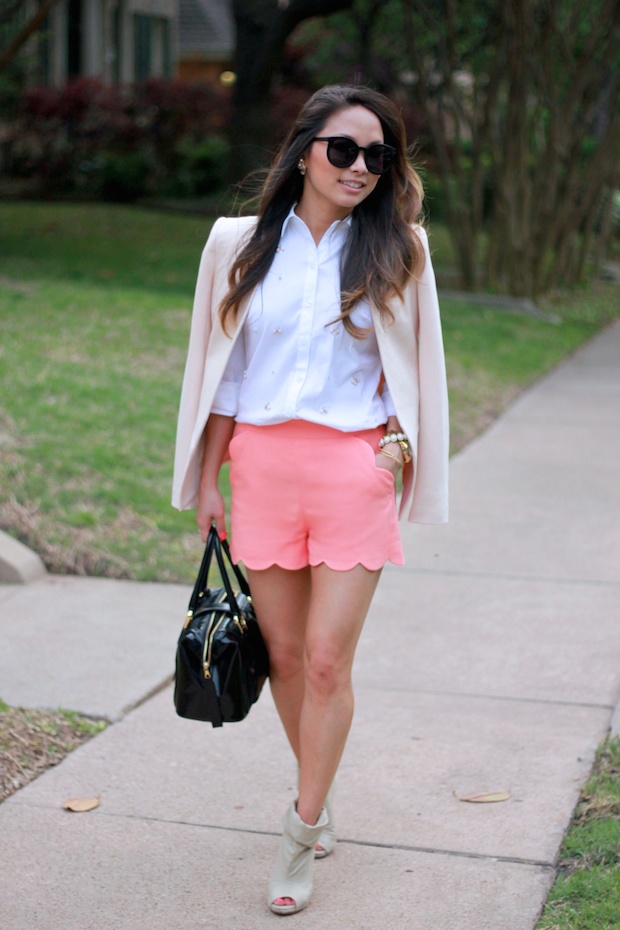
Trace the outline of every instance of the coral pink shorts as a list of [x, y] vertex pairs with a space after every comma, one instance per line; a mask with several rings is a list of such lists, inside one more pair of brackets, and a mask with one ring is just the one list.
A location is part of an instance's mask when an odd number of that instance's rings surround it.
[[394, 477], [389, 470], [376, 466], [375, 455], [384, 428], [349, 433], [301, 420], [266, 426], [237, 424], [230, 445], [230, 476], [232, 495], [232, 557], [252, 569], [264, 569], [274, 564], [292, 570], [325, 562], [332, 569], [346, 571], [359, 564], [371, 570], [380, 569], [388, 560], [398, 565], [404, 562], [397, 520]]

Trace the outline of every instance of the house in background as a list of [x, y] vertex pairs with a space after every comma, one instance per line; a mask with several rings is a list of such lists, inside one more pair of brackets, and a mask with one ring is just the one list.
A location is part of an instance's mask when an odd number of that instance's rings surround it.
[[[109, 83], [130, 83], [156, 77], [215, 83], [230, 77], [234, 53], [235, 31], [231, 0], [57, 0], [41, 27], [27, 41], [19, 54], [19, 66], [27, 85], [60, 86], [77, 77], [94, 77]], [[40, 0], [24, 0], [13, 23], [0, 28], [0, 46], [7, 45], [23, 25], [37, 12]]]
[[185, 81], [203, 81], [214, 83], [230, 75], [233, 64], [235, 40], [235, 30], [232, 9], [232, 0], [179, 0], [178, 78]]
[[[178, 14], [179, 0], [58, 0], [50, 12], [45, 23], [26, 43], [20, 54], [20, 62], [27, 85], [61, 86], [73, 78], [82, 76], [98, 78], [108, 83], [128, 83], [152, 77], [173, 78], [176, 74], [178, 55]], [[34, 0], [25, 0], [20, 12], [22, 23], [36, 13], [39, 4]]]

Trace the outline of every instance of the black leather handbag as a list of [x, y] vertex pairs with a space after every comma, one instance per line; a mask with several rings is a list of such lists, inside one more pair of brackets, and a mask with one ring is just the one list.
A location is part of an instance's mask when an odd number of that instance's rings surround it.
[[[233, 563], [227, 542], [219, 539], [216, 529], [212, 525], [206, 544], [205, 551], [189, 605], [186, 620], [177, 643], [174, 700], [177, 713], [183, 717], [211, 722], [214, 727], [244, 719], [259, 696], [269, 671], [268, 653], [257, 622], [248, 583], [238, 566]], [[208, 575], [213, 555], [215, 555], [224, 587], [208, 588]], [[229, 577], [224, 555], [241, 591], [235, 594]]]

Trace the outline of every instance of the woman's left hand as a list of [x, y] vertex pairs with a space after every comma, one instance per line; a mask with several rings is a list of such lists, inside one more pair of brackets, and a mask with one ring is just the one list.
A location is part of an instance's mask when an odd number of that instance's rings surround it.
[[382, 452], [378, 452], [375, 457], [376, 467], [389, 470], [395, 477], [402, 467], [403, 461], [403, 455], [401, 447], [396, 443], [388, 443], [385, 447], [385, 451], [391, 454], [387, 455]]

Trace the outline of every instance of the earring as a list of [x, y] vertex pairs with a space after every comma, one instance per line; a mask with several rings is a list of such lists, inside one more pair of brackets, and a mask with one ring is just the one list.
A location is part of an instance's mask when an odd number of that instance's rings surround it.
[[303, 177], [305, 174], [307, 169], [303, 158], [300, 158], [298, 162], [297, 167]]

